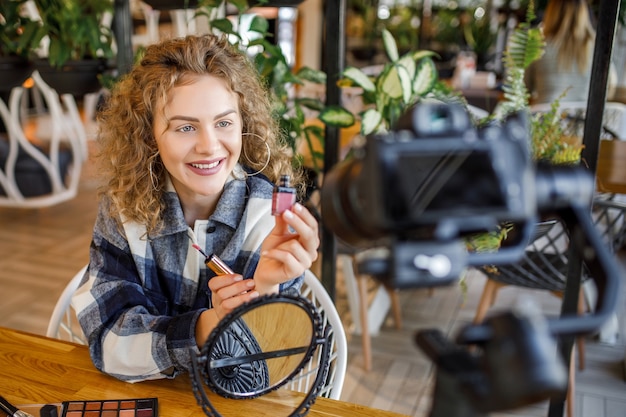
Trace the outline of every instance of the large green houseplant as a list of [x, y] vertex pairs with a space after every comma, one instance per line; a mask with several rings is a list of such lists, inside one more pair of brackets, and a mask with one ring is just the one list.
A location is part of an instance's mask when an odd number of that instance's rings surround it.
[[0, 3], [0, 57], [17, 56], [28, 58], [30, 53], [29, 45], [31, 45], [36, 34], [37, 27], [37, 23], [23, 12], [23, 7], [27, 0], [5, 0]]
[[21, 84], [32, 72], [32, 64], [30, 60], [31, 51], [29, 47], [32, 43], [39, 25], [23, 13], [23, 6], [26, 0], [5, 0], [0, 3], [0, 77], [2, 81], [0, 84], [0, 93], [8, 93], [14, 87]]
[[409, 107], [424, 97], [442, 92], [442, 96], [454, 97], [438, 80], [437, 70], [433, 60], [434, 53], [430, 51], [423, 51], [409, 52], [401, 56], [396, 42], [393, 36], [387, 29], [383, 29], [382, 36], [384, 47], [389, 61], [385, 64], [379, 74], [374, 77], [369, 76], [360, 69], [355, 67], [349, 67], [343, 73], [344, 78], [340, 83], [345, 86], [357, 86], [363, 90], [362, 96], [364, 109], [360, 114], [361, 120], [361, 134], [365, 136], [374, 133], [381, 133], [389, 130]]
[[[44, 80], [60, 93], [70, 93], [79, 96], [100, 89], [98, 75], [106, 71], [109, 65], [108, 61], [114, 56], [113, 47], [113, 35], [109, 24], [113, 9], [113, 0], [34, 0], [41, 18], [41, 23], [31, 45], [33, 49], [40, 50], [42, 45], [46, 45], [43, 59], [37, 60], [36, 65]], [[62, 84], [67, 77], [70, 84]]]

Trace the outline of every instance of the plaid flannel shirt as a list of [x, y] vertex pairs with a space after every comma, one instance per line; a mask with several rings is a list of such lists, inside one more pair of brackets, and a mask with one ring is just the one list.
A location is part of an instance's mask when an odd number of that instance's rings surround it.
[[[208, 220], [196, 221], [193, 229], [186, 225], [178, 196], [169, 182], [166, 195], [165, 226], [158, 233], [147, 235], [145, 227], [134, 222], [124, 222], [122, 231], [117, 225], [116, 220], [108, 216], [108, 199], [101, 202], [94, 229], [90, 252], [90, 263], [84, 278], [72, 301], [80, 323], [88, 340], [92, 360], [98, 369], [119, 379], [131, 382], [175, 376], [190, 369], [191, 354], [198, 352], [195, 337], [195, 328], [199, 315], [210, 306], [210, 293], [207, 281], [215, 274], [204, 265], [204, 257], [191, 246], [194, 238], [206, 253], [215, 253], [235, 271], [251, 279], [259, 261], [261, 244], [276, 223], [270, 213], [273, 184], [266, 178], [259, 175], [248, 177], [246, 181], [229, 179], [215, 211]], [[288, 289], [299, 290], [302, 281], [300, 277], [280, 285], [280, 292]]]

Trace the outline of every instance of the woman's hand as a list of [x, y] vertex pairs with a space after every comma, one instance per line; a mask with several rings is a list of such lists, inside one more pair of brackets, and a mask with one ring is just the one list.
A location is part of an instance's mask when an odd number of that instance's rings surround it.
[[254, 276], [256, 290], [261, 294], [277, 292], [279, 284], [290, 280], [302, 275], [318, 257], [319, 238], [318, 223], [314, 216], [301, 204], [297, 203], [289, 210], [285, 210], [280, 216], [276, 216], [276, 225], [264, 241], [261, 247], [261, 257]]
[[226, 275], [220, 275], [210, 279], [208, 285], [212, 295], [212, 308], [203, 312], [200, 316], [196, 324], [195, 335], [198, 348], [203, 345], [211, 332], [223, 318], [237, 307], [259, 296], [259, 292], [255, 290], [255, 282], [250, 279], [244, 280], [242, 276], [238, 274], [228, 274]]

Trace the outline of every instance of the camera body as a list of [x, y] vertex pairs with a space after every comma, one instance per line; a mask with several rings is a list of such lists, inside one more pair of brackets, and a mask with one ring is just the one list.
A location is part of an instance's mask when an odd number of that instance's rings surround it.
[[495, 229], [501, 222], [523, 222], [533, 217], [536, 210], [534, 186], [534, 165], [530, 157], [527, 117], [523, 114], [518, 114], [499, 124], [490, 124], [479, 129], [474, 127], [463, 105], [422, 100], [400, 118], [394, 130], [386, 134], [368, 136], [363, 148], [355, 153], [355, 157], [340, 164], [325, 177], [322, 193], [322, 219], [346, 243], [359, 247], [376, 245], [390, 238], [414, 241], [451, 241], [465, 234]]
[[[539, 214], [559, 218], [569, 233], [567, 288], [565, 305], [570, 307], [570, 314], [553, 321], [544, 320], [538, 312], [525, 308], [491, 318], [484, 323], [465, 326], [453, 343], [439, 330], [420, 330], [415, 339], [421, 349], [438, 367], [431, 416], [483, 416], [488, 412], [514, 408], [562, 394], [567, 384], [566, 366], [554, 360], [553, 336], [585, 334], [599, 329], [615, 311], [623, 273], [591, 219], [590, 208], [595, 179], [583, 166], [535, 165], [530, 156], [529, 125], [525, 114], [515, 114], [503, 121], [475, 129], [463, 105], [421, 101], [401, 117], [391, 133], [369, 136], [355, 157], [338, 165], [326, 174], [322, 191], [322, 218], [326, 226], [347, 244], [359, 247], [383, 247], [389, 249], [378, 258], [367, 257], [359, 263], [359, 272], [371, 275], [393, 288], [429, 287], [448, 284], [457, 279], [467, 265], [504, 264], [518, 262], [531, 238]], [[515, 239], [491, 253], [468, 252], [461, 237], [467, 234], [493, 230], [504, 223], [514, 223]], [[574, 315], [583, 262], [599, 291], [598, 301], [591, 314], [583, 316]], [[481, 350], [468, 351], [463, 345], [477, 345]], [[570, 357], [566, 346], [562, 356]], [[519, 372], [510, 372], [512, 363]]]

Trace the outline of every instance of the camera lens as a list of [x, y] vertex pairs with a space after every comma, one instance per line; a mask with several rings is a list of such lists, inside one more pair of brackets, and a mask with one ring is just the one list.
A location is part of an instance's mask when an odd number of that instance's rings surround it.
[[321, 194], [322, 206], [322, 218], [326, 226], [335, 233], [338, 238], [351, 245], [360, 246], [369, 244], [383, 234], [364, 215], [366, 208], [361, 195], [363, 191], [360, 185], [362, 178], [361, 173], [363, 166], [361, 159], [353, 159], [341, 163], [325, 176]]

